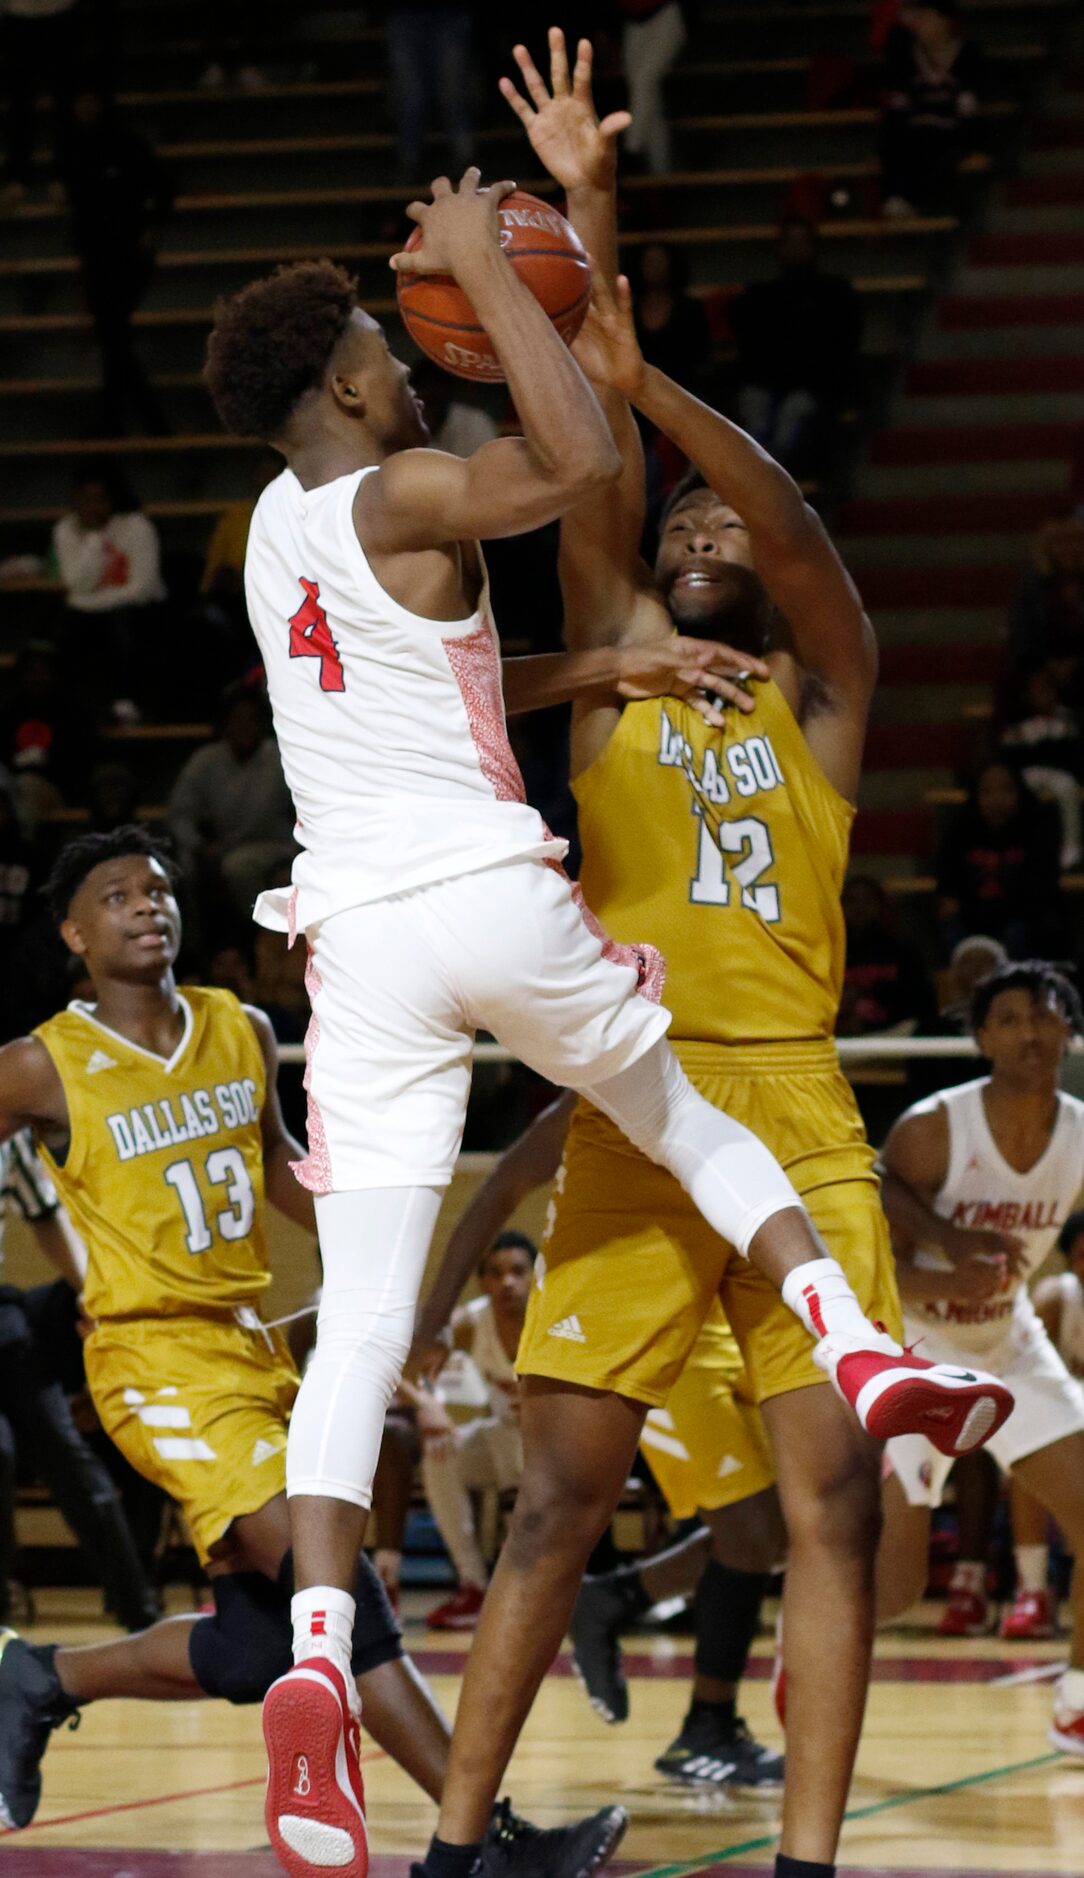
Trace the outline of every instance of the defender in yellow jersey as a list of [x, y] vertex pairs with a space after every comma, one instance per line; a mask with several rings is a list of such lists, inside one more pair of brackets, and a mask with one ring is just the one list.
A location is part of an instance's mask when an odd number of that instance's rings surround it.
[[[895, 1286], [870, 1155], [830, 1043], [843, 958], [838, 901], [877, 655], [857, 594], [819, 521], [785, 472], [739, 431], [642, 360], [626, 287], [617, 286], [614, 143], [594, 114], [585, 49], [570, 80], [562, 35], [550, 37], [552, 95], [522, 47], [515, 53], [529, 96], [501, 87], [566, 198], [577, 232], [616, 288], [613, 302], [598, 306], [576, 350], [602, 397], [624, 460], [622, 480], [561, 518], [560, 567], [568, 644], [579, 647], [659, 640], [678, 628], [766, 654], [771, 678], [729, 709], [724, 731], [705, 735], [668, 704], [625, 707], [610, 697], [579, 700], [572, 714], [573, 785], [581, 807], [584, 898], [617, 939], [653, 940], [667, 954], [674, 1039], [700, 1091], [765, 1133], [866, 1309], [899, 1328]], [[879, 1507], [880, 1454], [813, 1366], [782, 1302], [754, 1269], [692, 1220], [678, 1184], [627, 1146], [603, 1116], [583, 1105], [574, 1116], [553, 1224], [519, 1356], [532, 1435], [520, 1502], [611, 1506], [648, 1407], [666, 1400], [715, 1295], [722, 1295], [766, 1420], [790, 1539], [785, 1622], [790, 1719], [780, 1878], [831, 1871], [865, 1702], [873, 1624], [872, 1575]], [[701, 474], [668, 508], [654, 571], [639, 558], [644, 518], [643, 457], [629, 404], [684, 452]], [[564, 1598], [578, 1539], [570, 1510], [566, 1551], [513, 1561], [517, 1595], [537, 1609]], [[671, 1751], [676, 1765], [698, 1759], [699, 1709]], [[708, 1701], [726, 1678], [706, 1662]], [[490, 1642], [484, 1623], [471, 1673]]]
[[[75, 841], [60, 856], [50, 884], [54, 913], [68, 947], [84, 959], [98, 993], [95, 1005], [74, 1005], [0, 1053], [0, 1139], [21, 1125], [32, 1127], [88, 1248], [87, 1306], [95, 1321], [86, 1348], [88, 1378], [103, 1424], [134, 1465], [179, 1499], [214, 1587], [215, 1615], [170, 1619], [132, 1637], [76, 1649], [32, 1645], [0, 1629], [0, 1832], [29, 1825], [40, 1799], [42, 1758], [51, 1730], [86, 1704], [107, 1696], [259, 1702], [292, 1661], [292, 1563], [283, 1479], [287, 1421], [299, 1379], [282, 1338], [261, 1323], [257, 1307], [270, 1280], [264, 1230], [265, 1195], [299, 1225], [312, 1228], [312, 1200], [290, 1171], [304, 1151], [285, 1131], [276, 1093], [276, 1050], [268, 1020], [224, 991], [175, 986], [172, 969], [181, 930], [167, 862], [142, 828]], [[443, 1788], [451, 1732], [424, 1683], [402, 1652], [400, 1630], [365, 1554], [358, 1559], [351, 1664], [371, 1734], [435, 1800]], [[613, 1807], [577, 1824], [539, 1832], [516, 1819], [504, 1801], [494, 1816], [481, 1861], [490, 1878], [570, 1878], [601, 1863], [624, 1830], [624, 1811]]]

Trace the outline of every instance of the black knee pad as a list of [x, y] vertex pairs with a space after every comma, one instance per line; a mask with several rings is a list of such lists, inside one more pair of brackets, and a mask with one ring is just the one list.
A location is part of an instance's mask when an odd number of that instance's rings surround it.
[[710, 1557], [697, 1587], [694, 1606], [696, 1634], [695, 1667], [697, 1674], [730, 1683], [740, 1682], [744, 1676], [748, 1655], [758, 1627], [760, 1608], [770, 1582], [770, 1574], [742, 1572], [725, 1566]]
[[292, 1632], [288, 1594], [284, 1594], [281, 1578], [275, 1583], [259, 1573], [230, 1573], [213, 1579], [215, 1614], [195, 1624], [189, 1642], [189, 1660], [196, 1679], [205, 1694], [237, 1704], [260, 1703], [273, 1682], [292, 1666]]
[[[359, 1554], [354, 1591], [356, 1608], [350, 1665], [356, 1678], [402, 1656], [403, 1650], [400, 1628], [384, 1587], [365, 1552]], [[294, 1590], [292, 1552], [287, 1552], [280, 1570], [279, 1582], [287, 1609]]]

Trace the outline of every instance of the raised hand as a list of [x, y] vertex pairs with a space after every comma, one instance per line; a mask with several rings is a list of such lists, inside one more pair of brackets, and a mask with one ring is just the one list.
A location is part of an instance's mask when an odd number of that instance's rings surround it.
[[631, 402], [635, 401], [643, 381], [646, 368], [635, 329], [630, 286], [626, 276], [620, 274], [612, 290], [602, 270], [592, 264], [592, 292], [587, 316], [572, 346], [573, 354], [586, 376], [599, 386], [615, 391]]
[[576, 64], [570, 78], [564, 33], [555, 26], [549, 30], [550, 70], [549, 89], [522, 43], [512, 50], [529, 97], [525, 98], [510, 78], [500, 79], [500, 91], [525, 128], [534, 151], [552, 176], [568, 193], [585, 189], [610, 190], [616, 169], [616, 138], [633, 122], [628, 111], [617, 111], [599, 121], [592, 94], [592, 45], [586, 38], [578, 42]]
[[723, 699], [745, 714], [754, 709], [754, 701], [747, 688], [747, 680], [767, 680], [769, 669], [761, 659], [718, 642], [674, 636], [666, 640], [620, 647], [617, 692], [626, 699], [636, 700], [665, 695], [683, 699], [713, 728], [724, 727]]
[[457, 277], [462, 269], [490, 249], [499, 253], [500, 243], [499, 205], [517, 186], [508, 179], [483, 188], [478, 167], [467, 168], [456, 190], [446, 176], [437, 177], [431, 186], [432, 202], [413, 201], [406, 210], [407, 217], [419, 225], [423, 238], [416, 248], [399, 252], [390, 259], [393, 270], [403, 274], [449, 273]]

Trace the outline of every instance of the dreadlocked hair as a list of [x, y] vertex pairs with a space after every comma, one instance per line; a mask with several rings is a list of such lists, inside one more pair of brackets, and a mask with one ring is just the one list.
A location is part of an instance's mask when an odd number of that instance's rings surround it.
[[971, 1029], [977, 1033], [986, 1023], [993, 1001], [1004, 991], [1023, 990], [1037, 1003], [1054, 1003], [1075, 1036], [1084, 1031], [1084, 1010], [1078, 990], [1063, 970], [1050, 961], [1029, 960], [1005, 963], [980, 981], [973, 992], [971, 1006]]
[[281, 437], [301, 396], [321, 383], [332, 353], [345, 330], [357, 301], [357, 280], [330, 260], [319, 260], [279, 266], [270, 276], [255, 281], [230, 298], [216, 304], [214, 322], [207, 346], [204, 377], [221, 420], [229, 432], [270, 442]]

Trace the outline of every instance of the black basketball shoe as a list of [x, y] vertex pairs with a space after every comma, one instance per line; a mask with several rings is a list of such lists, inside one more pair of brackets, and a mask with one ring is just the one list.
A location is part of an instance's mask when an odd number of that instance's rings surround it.
[[784, 1758], [782, 1754], [755, 1741], [741, 1717], [726, 1725], [721, 1725], [717, 1717], [694, 1710], [686, 1718], [680, 1734], [655, 1762], [656, 1770], [673, 1780], [683, 1783], [756, 1788], [773, 1788], [782, 1785], [784, 1774]]
[[[612, 1806], [576, 1823], [545, 1829], [532, 1825], [514, 1813], [507, 1798], [496, 1804], [484, 1842], [476, 1878], [591, 1878], [613, 1855], [627, 1828], [629, 1817], [623, 1806]], [[413, 1867], [412, 1878], [419, 1870]]]
[[40, 1766], [51, 1732], [69, 1719], [78, 1724], [78, 1707], [63, 1690], [53, 1664], [56, 1646], [30, 1646], [10, 1630], [0, 1630], [0, 1830], [18, 1830], [31, 1824], [41, 1796]]
[[613, 1573], [583, 1580], [569, 1627], [573, 1656], [573, 1666], [593, 1708], [610, 1725], [627, 1721], [629, 1713], [629, 1693], [622, 1662], [621, 1634], [649, 1602], [629, 1573]]

